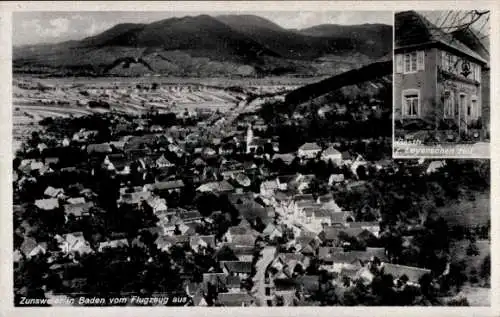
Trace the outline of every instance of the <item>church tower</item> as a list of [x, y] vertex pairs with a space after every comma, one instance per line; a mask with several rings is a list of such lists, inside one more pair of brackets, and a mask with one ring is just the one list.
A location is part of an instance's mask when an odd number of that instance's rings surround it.
[[247, 129], [246, 142], [246, 153], [250, 153], [250, 145], [252, 144], [253, 140], [253, 132], [251, 124], [249, 124]]

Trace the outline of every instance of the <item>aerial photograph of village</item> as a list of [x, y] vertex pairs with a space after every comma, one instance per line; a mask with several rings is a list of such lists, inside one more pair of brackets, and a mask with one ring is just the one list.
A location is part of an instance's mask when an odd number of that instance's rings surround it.
[[[35, 11], [13, 13], [12, 96], [13, 271], [14, 305], [20, 307], [89, 306], [214, 306], [218, 307], [321, 306], [490, 306], [490, 163], [489, 159], [393, 158], [393, 90], [393, 52], [394, 11], [235, 12]], [[395, 15], [414, 22], [422, 17], [443, 19], [449, 12], [429, 16], [411, 11]], [[419, 101], [408, 94], [409, 114], [418, 114]], [[486, 131], [478, 131], [482, 141], [488, 138]], [[476, 119], [482, 114], [478, 108], [473, 111]], [[470, 58], [479, 63], [480, 52]]]

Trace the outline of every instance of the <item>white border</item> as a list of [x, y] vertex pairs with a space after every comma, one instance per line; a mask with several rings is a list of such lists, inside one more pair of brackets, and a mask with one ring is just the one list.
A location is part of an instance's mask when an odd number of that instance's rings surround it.
[[[3, 228], [0, 232], [1, 242], [0, 256], [2, 268], [0, 278], [0, 300], [2, 316], [59, 316], [69, 315], [78, 316], [86, 314], [93, 316], [119, 315], [123, 317], [135, 317], [142, 313], [154, 316], [162, 316], [172, 314], [179, 316], [213, 316], [237, 314], [241, 317], [260, 315], [267, 316], [398, 316], [499, 316], [499, 270], [500, 257], [499, 252], [492, 252], [492, 307], [479, 307], [458, 308], [448, 307], [407, 307], [403, 308], [387, 307], [303, 307], [277, 308], [162, 308], [158, 307], [148, 308], [137, 307], [117, 308], [13, 308], [12, 283], [12, 205], [11, 170], [12, 156], [11, 137], [12, 118], [11, 103], [11, 84], [12, 80], [11, 67], [11, 11], [151, 11], [162, 10], [206, 12], [214, 11], [298, 11], [351, 10], [392, 10], [396, 11], [416, 9], [420, 10], [471, 9], [492, 9], [490, 22], [492, 27], [491, 60], [491, 105], [499, 96], [498, 79], [499, 45], [498, 41], [500, 18], [498, 11], [500, 7], [500, 1], [459, 1], [342, 1], [336, 2], [320, 1], [302, 2], [298, 1], [254, 2], [247, 1], [227, 2], [222, 1], [206, 2], [76, 2], [38, 2], [0, 3], [0, 23], [2, 50], [0, 50], [0, 70], [3, 74], [0, 90], [1, 99], [4, 104], [1, 111], [1, 139], [0, 156], [2, 167], [0, 174], [3, 183], [0, 190], [0, 196], [3, 208], [0, 220]], [[491, 123], [492, 184], [491, 191], [493, 212], [500, 204], [500, 198], [496, 182], [500, 172], [497, 156], [493, 150], [497, 148], [497, 127]], [[498, 250], [499, 217], [492, 213], [492, 250]], [[491, 107], [491, 122], [500, 122], [500, 111]]]

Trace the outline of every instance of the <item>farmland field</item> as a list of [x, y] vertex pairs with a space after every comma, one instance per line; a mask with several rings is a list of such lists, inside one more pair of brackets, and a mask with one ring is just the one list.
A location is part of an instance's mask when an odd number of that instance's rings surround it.
[[[13, 82], [13, 151], [17, 150], [21, 142], [35, 130], [39, 128], [38, 122], [47, 117], [63, 117], [78, 116], [111, 111], [140, 115], [151, 109], [179, 113], [186, 110], [193, 111], [200, 109], [208, 109], [221, 112], [256, 109], [266, 98], [256, 98], [250, 103], [244, 102], [249, 95], [264, 95], [268, 94], [284, 96], [285, 93], [298, 87], [322, 79], [320, 78], [289, 78], [277, 77], [244, 79], [240, 78], [202, 78], [148, 77], [135, 78], [123, 77], [82, 78], [39, 78], [21, 75], [15, 75]], [[107, 107], [89, 107], [90, 101], [98, 101], [104, 103]]]

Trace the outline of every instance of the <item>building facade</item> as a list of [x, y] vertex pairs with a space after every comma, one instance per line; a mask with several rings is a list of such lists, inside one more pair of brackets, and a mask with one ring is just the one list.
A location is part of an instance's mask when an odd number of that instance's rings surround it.
[[419, 122], [418, 126], [426, 129], [451, 131], [459, 135], [482, 129], [483, 118], [482, 88], [483, 74], [486, 68], [486, 61], [478, 54], [462, 43], [451, 34], [445, 33], [436, 26], [432, 24], [423, 16], [413, 11], [396, 13], [395, 24], [396, 40], [394, 56], [394, 119], [404, 126], [411, 122]]

